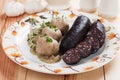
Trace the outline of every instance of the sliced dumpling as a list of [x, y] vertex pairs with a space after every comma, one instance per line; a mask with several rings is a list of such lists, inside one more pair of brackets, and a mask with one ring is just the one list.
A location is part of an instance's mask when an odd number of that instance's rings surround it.
[[37, 41], [36, 48], [37, 55], [40, 55], [49, 56], [58, 54], [59, 48], [59, 43], [51, 37], [49, 36], [45, 36], [47, 35], [43, 36], [40, 36]]
[[62, 36], [62, 34], [60, 30], [56, 28], [45, 27], [42, 31], [43, 34], [47, 34], [48, 35], [54, 39], [58, 41], [59, 41]]
[[60, 30], [64, 36], [65, 33], [66, 35], [67, 30], [68, 32], [69, 26], [66, 22], [65, 24], [65, 21], [63, 19], [59, 18], [54, 18], [53, 20], [52, 18], [51, 24], [54, 25], [59, 29], [60, 29]]

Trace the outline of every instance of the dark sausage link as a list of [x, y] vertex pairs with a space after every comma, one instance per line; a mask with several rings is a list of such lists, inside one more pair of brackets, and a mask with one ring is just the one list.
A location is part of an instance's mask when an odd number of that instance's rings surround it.
[[61, 54], [63, 54], [68, 50], [75, 47], [78, 43], [82, 41], [86, 36], [90, 27], [91, 23], [88, 17], [84, 16], [78, 16], [71, 28], [65, 36], [61, 42], [60, 46], [60, 50]]

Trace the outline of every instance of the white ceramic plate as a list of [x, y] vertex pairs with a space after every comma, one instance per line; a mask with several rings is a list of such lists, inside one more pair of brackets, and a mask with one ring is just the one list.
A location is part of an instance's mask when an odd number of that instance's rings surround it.
[[[118, 43], [120, 43], [120, 42], [118, 38], [118, 34], [116, 30], [115, 29], [114, 25], [113, 25], [109, 22], [105, 20], [104, 19], [94, 15], [89, 14], [76, 11], [59, 11], [55, 12], [51, 11], [47, 11], [49, 12], [44, 12], [36, 14], [34, 14], [23, 19], [15, 23], [8, 28], [3, 37], [3, 43], [2, 41], [3, 48], [7, 56], [13, 61], [21, 66], [22, 66], [29, 69], [40, 72], [52, 74], [73, 74], [85, 72], [93, 70], [98, 68], [101, 67], [109, 62], [116, 56], [120, 46]], [[55, 17], [63, 17], [67, 23], [71, 26], [78, 15], [84, 15], [89, 17], [90, 18], [92, 22], [98, 19], [100, 19], [102, 20], [104, 25], [105, 25], [106, 31], [106, 37], [105, 48], [103, 52], [100, 51], [100, 49], [97, 53], [93, 54], [86, 58], [81, 60], [78, 64], [72, 66], [68, 65], [65, 64], [62, 60], [54, 64], [48, 64], [43, 62], [39, 60], [37, 56], [32, 54], [30, 51], [30, 49], [27, 43], [27, 36], [30, 30], [30, 28], [34, 26], [34, 25], [39, 26], [41, 22], [45, 21], [49, 21], [52, 19], [52, 15]], [[30, 18], [33, 18], [40, 22], [34, 24], [32, 24], [28, 22], [24, 22]], [[52, 14], [53, 12], [54, 14], [54, 15]]]

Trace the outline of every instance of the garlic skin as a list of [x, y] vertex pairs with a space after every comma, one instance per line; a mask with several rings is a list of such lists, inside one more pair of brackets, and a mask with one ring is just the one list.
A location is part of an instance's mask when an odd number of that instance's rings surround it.
[[29, 14], [31, 14], [42, 11], [44, 9], [41, 3], [41, 0], [27, 0], [24, 6], [25, 8], [25, 12]]
[[5, 7], [5, 12], [7, 16], [12, 17], [22, 15], [24, 12], [24, 6], [19, 2], [11, 1], [13, 2], [9, 2]]

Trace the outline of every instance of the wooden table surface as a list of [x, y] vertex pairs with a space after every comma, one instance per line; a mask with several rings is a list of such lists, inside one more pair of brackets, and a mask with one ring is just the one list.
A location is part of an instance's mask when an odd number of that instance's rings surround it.
[[[109, 63], [106, 65], [98, 69], [88, 72], [79, 74], [71, 75], [54, 75], [41, 73], [30, 70], [27, 69], [20, 66], [13, 62], [7, 57], [2, 49], [1, 43], [2, 41], [0, 36], [0, 80], [120, 80], [120, 54], [117, 55], [114, 60]], [[7, 17], [4, 12], [4, 6], [8, 0], [0, 0], [0, 35], [2, 36], [5, 30], [12, 24], [16, 21], [17, 21], [24, 17], [23, 16], [27, 16], [27, 14], [25, 14], [21, 16], [12, 18]], [[120, 29], [120, 16], [115, 20], [111, 22], [116, 25], [116, 29], [117, 27], [119, 31]], [[19, 1], [21, 0], [16, 0]]]

